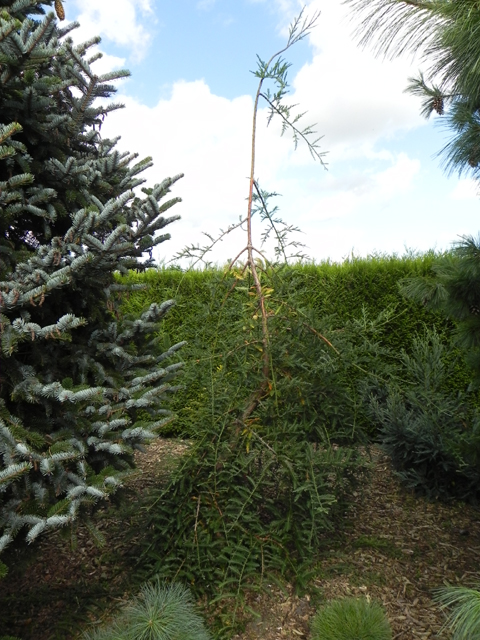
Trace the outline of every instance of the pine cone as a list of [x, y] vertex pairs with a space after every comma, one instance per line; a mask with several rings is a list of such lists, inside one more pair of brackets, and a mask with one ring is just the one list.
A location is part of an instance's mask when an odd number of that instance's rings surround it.
[[55, 9], [58, 19], [61, 21], [65, 19], [65, 13], [64, 8], [62, 2], [62, 0], [55, 0]]
[[442, 96], [438, 95], [434, 97], [433, 102], [433, 110], [435, 110], [439, 115], [443, 115], [444, 111], [444, 101]]

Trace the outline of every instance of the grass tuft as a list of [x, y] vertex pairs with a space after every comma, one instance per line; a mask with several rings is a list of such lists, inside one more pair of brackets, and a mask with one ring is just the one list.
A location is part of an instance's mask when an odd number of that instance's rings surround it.
[[441, 604], [442, 608], [454, 607], [444, 625], [454, 631], [453, 640], [468, 640], [480, 637], [480, 591], [475, 589], [464, 587], [453, 587], [449, 586], [440, 588], [435, 590], [435, 600]]
[[111, 625], [96, 630], [83, 636], [83, 640], [210, 640], [211, 636], [207, 631], [201, 617], [195, 610], [194, 604], [189, 590], [180, 584], [176, 583], [167, 586], [157, 579], [152, 583], [148, 583], [143, 586], [140, 593], [120, 614]]
[[364, 598], [346, 598], [330, 602], [320, 609], [315, 616], [312, 623], [312, 640], [390, 640], [392, 636], [391, 627], [381, 606]]

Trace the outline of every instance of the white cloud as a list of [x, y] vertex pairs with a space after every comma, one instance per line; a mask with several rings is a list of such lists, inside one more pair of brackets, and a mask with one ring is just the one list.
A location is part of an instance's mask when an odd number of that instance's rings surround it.
[[106, 120], [102, 128], [102, 135], [112, 137], [121, 133], [120, 149], [139, 153], [141, 157], [152, 155], [155, 165], [148, 173], [149, 183], [159, 182], [166, 177], [185, 172], [185, 177], [173, 188], [172, 197], [181, 196], [184, 202], [174, 207], [172, 214], [182, 214], [183, 222], [168, 230], [176, 237], [174, 241], [168, 243], [169, 254], [178, 251], [188, 244], [200, 241], [200, 232], [205, 231], [216, 236], [218, 227], [225, 228], [245, 214], [248, 183], [246, 177], [249, 171], [250, 129], [253, 102], [251, 96], [244, 96], [231, 100], [213, 95], [204, 81], [175, 83], [169, 100], [161, 100], [152, 109], [126, 96], [118, 96], [119, 100], [126, 104], [126, 109], [112, 113]]
[[97, 35], [118, 45], [126, 46], [131, 49], [135, 58], [141, 59], [145, 53], [151, 41], [151, 25], [155, 20], [151, 0], [96, 0], [74, 0], [79, 12], [76, 18], [80, 24], [80, 28], [74, 32], [75, 41], [83, 41]]
[[420, 171], [420, 162], [401, 152], [393, 161], [391, 166], [386, 169], [374, 171], [370, 167], [345, 171], [339, 169], [315, 180], [304, 180], [298, 171], [296, 179], [284, 181], [279, 189], [283, 195], [281, 204], [282, 210], [299, 212], [296, 216], [296, 223], [303, 229], [308, 229], [323, 221], [343, 218], [365, 209], [382, 209], [395, 199], [403, 196], [411, 190]]
[[375, 193], [377, 198], [384, 198], [389, 199], [398, 194], [406, 192], [411, 188], [414, 177], [420, 172], [420, 161], [416, 159], [411, 159], [404, 153], [400, 153], [395, 165], [379, 173], [375, 177]]
[[215, 5], [217, 1], [218, 0], [199, 0], [196, 5], [197, 9], [207, 11], [211, 10]]
[[[329, 173], [315, 167], [308, 151], [301, 143], [296, 152], [288, 135], [279, 137], [280, 122], [273, 121], [268, 130], [265, 125], [266, 108], [259, 112], [256, 175], [264, 189], [281, 193], [283, 197], [277, 201], [284, 219], [308, 232], [305, 239], [315, 257], [343, 258], [353, 248], [363, 253], [380, 248], [386, 251], [401, 251], [408, 238], [408, 231], [418, 225], [411, 205], [407, 199], [423, 180], [423, 166], [410, 154], [389, 148], [391, 139], [425, 124], [418, 114], [419, 102], [403, 93], [408, 77], [416, 72], [416, 65], [404, 60], [380, 62], [368, 51], [360, 51], [351, 37], [351, 27], [344, 24], [344, 12], [339, 0], [314, 0], [309, 9], [323, 8], [319, 26], [309, 37], [314, 57], [293, 79], [290, 103], [299, 103], [300, 111], [309, 110], [304, 123], [318, 122], [318, 134], [326, 134], [321, 147], [328, 151]], [[183, 220], [168, 229], [174, 238], [156, 254], [171, 256], [188, 244], [205, 241], [201, 231], [217, 235], [218, 228], [225, 228], [245, 215], [250, 157], [253, 99], [248, 95], [230, 100], [213, 94], [204, 81], [174, 83], [170, 97], [150, 108], [129, 96], [117, 96], [128, 108], [110, 115], [103, 126], [102, 135], [113, 137], [121, 133], [120, 149], [139, 152], [141, 157], [152, 155], [156, 166], [148, 172], [150, 185], [176, 173], [185, 173], [185, 177], [173, 187], [171, 197], [182, 196], [183, 202], [172, 209], [171, 214], [180, 214]], [[227, 238], [212, 259], [222, 261], [237, 254], [244, 241], [238, 232], [234, 238]], [[435, 242], [431, 227], [425, 223], [425, 229], [414, 236], [425, 249]], [[296, 2], [287, 0], [276, 3], [283, 12], [296, 8]], [[440, 209], [431, 201], [427, 209]]]
[[466, 178], [468, 179], [460, 179], [457, 184], [453, 190], [450, 194], [450, 198], [454, 200], [464, 200], [473, 199], [478, 200], [480, 195], [480, 188], [478, 182], [472, 179]]
[[[92, 65], [92, 69], [96, 75], [102, 75], [110, 72], [114, 70], [125, 69], [126, 59], [103, 53], [102, 51], [102, 57], [96, 61]], [[122, 79], [115, 82], [115, 86], [118, 87], [126, 80]]]
[[420, 117], [418, 100], [404, 93], [408, 77], [416, 72], [417, 66], [408, 59], [398, 59], [390, 63], [374, 58], [371, 51], [359, 49], [351, 34], [353, 26], [346, 21], [345, 8], [338, 2], [324, 2], [317, 0], [309, 4], [309, 10], [322, 9], [318, 25], [308, 38], [315, 52], [312, 61], [303, 67], [295, 78], [293, 100], [301, 105], [302, 110], [308, 110], [308, 119], [318, 123], [319, 132], [325, 133], [324, 143], [334, 159], [359, 156], [364, 156], [367, 149], [372, 149], [378, 141], [425, 124], [424, 120]]
[[[102, 135], [112, 137], [121, 132], [120, 149], [139, 152], [141, 157], [153, 155], [155, 166], [149, 172], [149, 183], [158, 182], [167, 176], [185, 172], [185, 177], [173, 187], [172, 196], [182, 196], [183, 203], [175, 206], [170, 213], [182, 215], [182, 221], [168, 229], [174, 238], [159, 250], [158, 256], [171, 256], [189, 244], [206, 242], [202, 232], [207, 232], [216, 237], [219, 228], [225, 229], [245, 214], [250, 162], [251, 124], [253, 101], [249, 95], [230, 100], [213, 95], [203, 80], [191, 83], [181, 82], [174, 85], [171, 97], [150, 108], [128, 97], [120, 96], [127, 109], [109, 115], [102, 129]], [[265, 111], [259, 114], [257, 167], [256, 176], [265, 190], [277, 190], [283, 197], [276, 201], [285, 220], [308, 231], [308, 245], [318, 235], [325, 239], [328, 230], [319, 231], [321, 222], [344, 219], [363, 209], [388, 206], [390, 201], [408, 192], [420, 170], [420, 162], [403, 154], [388, 157], [389, 167], [375, 170], [367, 166], [345, 175], [338, 169], [326, 174], [317, 167], [317, 178], [303, 177], [301, 168], [292, 172], [289, 160], [292, 153], [291, 143], [264, 126]], [[235, 255], [244, 243], [238, 231], [235, 236], [227, 238], [213, 255], [214, 260], [222, 261]], [[351, 235], [358, 243], [364, 232], [358, 230], [352, 235], [351, 230], [342, 236], [342, 246]], [[316, 256], [320, 245], [313, 243], [313, 249]], [[329, 244], [328, 251], [335, 251], [334, 245]]]

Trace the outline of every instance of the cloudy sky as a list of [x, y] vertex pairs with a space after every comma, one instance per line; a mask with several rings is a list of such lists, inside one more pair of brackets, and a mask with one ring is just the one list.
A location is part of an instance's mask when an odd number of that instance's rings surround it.
[[[286, 101], [306, 113], [301, 122], [315, 125], [325, 154], [326, 170], [300, 143], [296, 151], [289, 135], [280, 136], [281, 126], [275, 120], [267, 127], [265, 102], [259, 112], [256, 177], [263, 189], [280, 194], [272, 203], [286, 222], [302, 229], [293, 237], [308, 246], [303, 250], [311, 259], [340, 261], [350, 256], [447, 248], [462, 234], [477, 234], [480, 226], [478, 189], [468, 178], [446, 175], [437, 154], [448, 138], [439, 118], [426, 121], [419, 116], [419, 100], [403, 92], [410, 76], [422, 67], [422, 61], [406, 57], [392, 61], [375, 58], [370, 50], [359, 49], [353, 34], [357, 20], [340, 0], [307, 0], [307, 13], [322, 12], [310, 36], [283, 55], [292, 64], [288, 77], [292, 89]], [[145, 173], [149, 186], [177, 173], [186, 174], [171, 192], [183, 200], [171, 210], [182, 217], [168, 228], [173, 238], [160, 246], [155, 258], [169, 262], [185, 245], [206, 245], [208, 233], [215, 237], [246, 214], [253, 105], [258, 80], [249, 72], [255, 70], [257, 53], [264, 61], [285, 45], [289, 24], [302, 5], [294, 0], [65, 0], [67, 20], [78, 20], [81, 25], [74, 38], [81, 40], [100, 34], [103, 59], [94, 64], [97, 73], [127, 67], [133, 77], [118, 84], [117, 97], [126, 107], [109, 115], [102, 128], [103, 136], [121, 136], [118, 148], [153, 157], [154, 166]], [[217, 244], [209, 259], [220, 264], [239, 253], [246, 241], [241, 228]], [[260, 246], [261, 228], [257, 226], [257, 241]], [[272, 257], [271, 246], [264, 249]]]

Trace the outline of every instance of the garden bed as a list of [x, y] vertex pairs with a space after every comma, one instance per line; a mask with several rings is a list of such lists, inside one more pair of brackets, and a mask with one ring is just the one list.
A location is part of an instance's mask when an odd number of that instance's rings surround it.
[[[243, 631], [235, 636], [235, 640], [279, 640], [285, 638], [307, 638], [311, 618], [321, 601], [349, 595], [362, 595], [382, 602], [390, 619], [395, 640], [404, 640], [436, 637], [445, 617], [432, 601], [431, 589], [445, 583], [472, 586], [480, 583], [480, 511], [474, 507], [457, 503], [446, 505], [416, 497], [402, 488], [392, 473], [387, 459], [379, 450], [374, 450], [371, 478], [353, 494], [353, 501], [339, 529], [325, 539], [321, 556], [313, 571], [313, 578], [305, 593], [296, 596], [292, 585], [268, 580], [263, 591], [247, 595], [243, 616]], [[29, 559], [19, 555], [19, 564], [0, 585], [0, 634], [15, 634], [24, 640], [73, 639], [83, 621], [101, 619], [109, 615], [110, 608], [126, 601], [133, 586], [131, 577], [136, 570], [140, 536], [149, 534], [140, 527], [143, 511], [137, 507], [150, 488], [167, 476], [173, 461], [179, 458], [188, 445], [180, 441], [158, 440], [138, 457], [139, 470], [129, 481], [130, 503], [119, 511], [106, 511], [99, 515], [98, 528], [109, 541], [104, 548], [96, 547], [86, 527], [78, 527], [76, 548], [72, 551], [69, 542], [58, 533], [43, 539]]]

